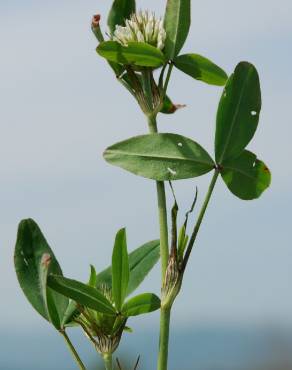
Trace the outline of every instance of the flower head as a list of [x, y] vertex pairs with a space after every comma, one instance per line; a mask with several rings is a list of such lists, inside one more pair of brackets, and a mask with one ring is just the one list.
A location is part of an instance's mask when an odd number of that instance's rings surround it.
[[144, 12], [140, 11], [139, 13], [131, 15], [130, 19], [125, 21], [125, 26], [121, 26], [117, 25], [113, 35], [113, 40], [118, 42], [124, 46], [127, 46], [129, 42], [141, 42], [149, 44], [161, 50], [164, 48], [165, 41], [166, 37], [166, 33], [163, 24], [163, 20], [160, 18], [156, 18], [154, 14], [147, 11]]

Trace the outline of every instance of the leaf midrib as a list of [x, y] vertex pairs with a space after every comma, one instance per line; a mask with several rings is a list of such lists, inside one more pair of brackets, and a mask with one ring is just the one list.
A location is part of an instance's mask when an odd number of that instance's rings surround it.
[[186, 157], [183, 158], [179, 157], [168, 157], [157, 155], [153, 156], [153, 155], [142, 154], [136, 153], [131, 152], [131, 153], [124, 151], [117, 150], [113, 149], [109, 149], [107, 150], [106, 150], [105, 154], [119, 154], [131, 156], [136, 157], [140, 157], [158, 159], [176, 160], [181, 161], [186, 161], [204, 164], [209, 165], [213, 165], [213, 163], [211, 162], [202, 161]]
[[253, 180], [256, 180], [256, 177], [254, 176], [252, 176], [244, 171], [245, 170], [241, 170], [235, 167], [229, 166], [227, 166], [223, 168], [234, 171], [239, 173]]

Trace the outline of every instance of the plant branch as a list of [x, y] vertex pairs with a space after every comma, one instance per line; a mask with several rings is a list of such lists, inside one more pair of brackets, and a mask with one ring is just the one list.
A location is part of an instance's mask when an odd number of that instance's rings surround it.
[[212, 178], [203, 204], [201, 209], [195, 226], [192, 235], [188, 244], [187, 248], [182, 265], [182, 271], [183, 273], [185, 269], [187, 264], [192, 250], [197, 236], [203, 219], [208, 205], [212, 194], [220, 172], [219, 169], [215, 169], [215, 172]]
[[86, 370], [86, 368], [79, 356], [76, 350], [68, 336], [65, 330], [60, 330], [60, 334], [62, 335], [66, 342], [70, 351], [76, 362], [81, 370]]
[[167, 74], [164, 85], [163, 90], [163, 99], [166, 96], [167, 90], [171, 75], [173, 69], [173, 65], [174, 66], [172, 62], [170, 62]]

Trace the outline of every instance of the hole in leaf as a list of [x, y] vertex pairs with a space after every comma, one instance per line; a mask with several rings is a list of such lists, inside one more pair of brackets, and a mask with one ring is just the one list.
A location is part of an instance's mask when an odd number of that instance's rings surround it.
[[172, 175], [176, 175], [178, 173], [176, 171], [170, 168], [167, 168], [168, 172], [172, 174]]
[[251, 115], [254, 116], [258, 115], [257, 114], [257, 112], [253, 110], [252, 112], [251, 110]]
[[183, 145], [180, 141], [178, 144], [179, 147], [182, 147]]

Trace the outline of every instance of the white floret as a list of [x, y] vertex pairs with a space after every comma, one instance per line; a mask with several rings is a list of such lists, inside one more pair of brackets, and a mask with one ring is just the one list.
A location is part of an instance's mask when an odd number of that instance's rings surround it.
[[163, 24], [163, 20], [160, 18], [155, 18], [154, 13], [150, 13], [146, 11], [147, 12], [141, 12], [134, 14], [125, 22], [125, 26], [117, 25], [112, 38], [113, 40], [118, 42], [124, 46], [128, 46], [128, 42], [140, 42], [147, 43], [151, 45], [156, 47], [161, 50], [163, 49], [165, 44], [166, 34]]

